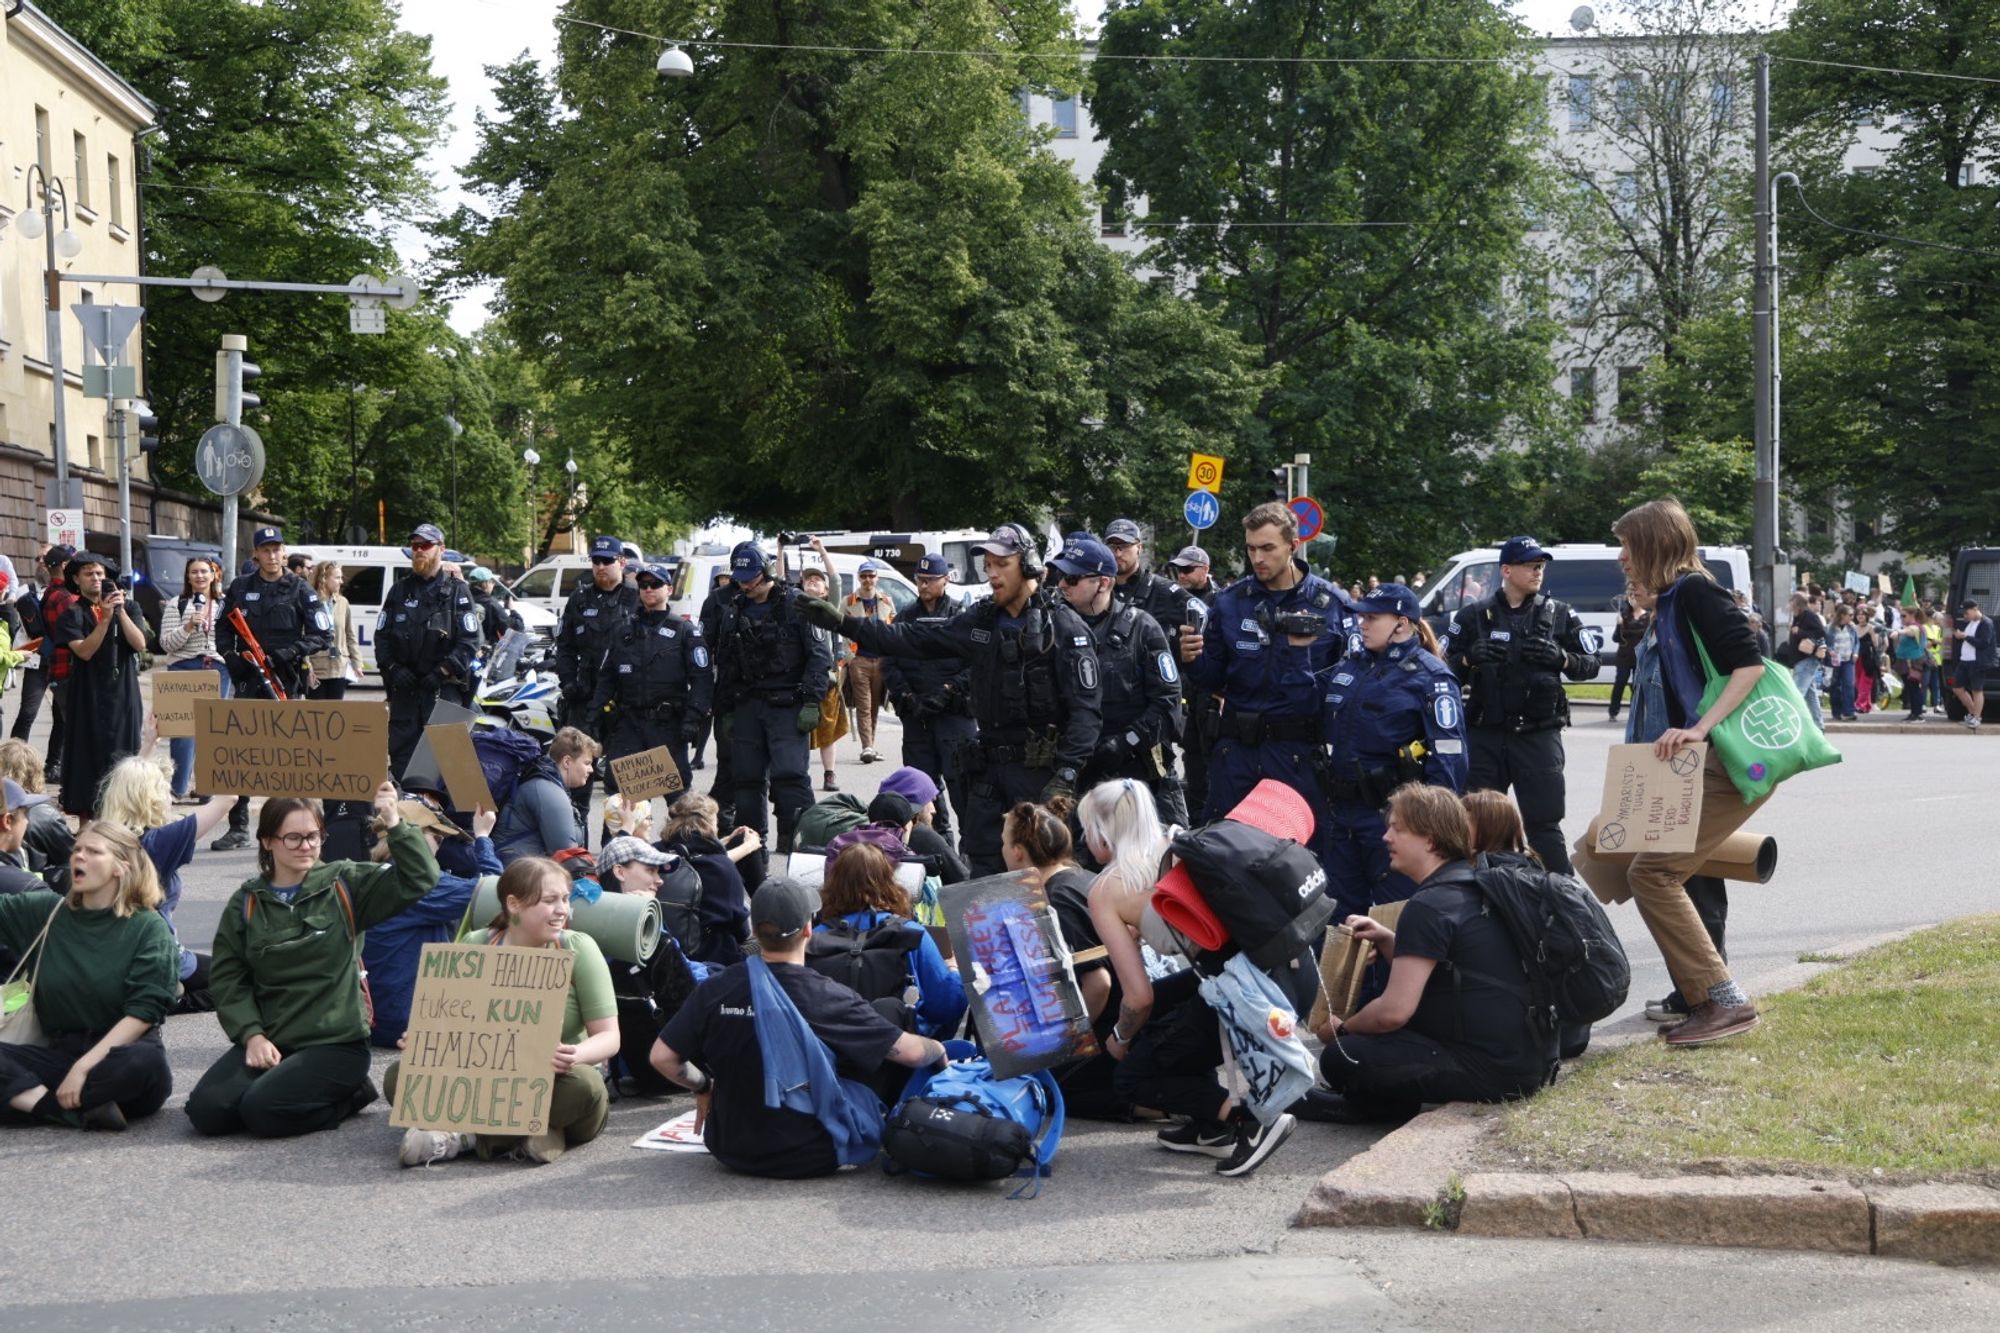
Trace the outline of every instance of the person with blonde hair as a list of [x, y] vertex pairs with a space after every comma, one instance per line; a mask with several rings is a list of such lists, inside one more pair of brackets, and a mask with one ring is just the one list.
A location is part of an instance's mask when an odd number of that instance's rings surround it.
[[343, 700], [349, 682], [360, 678], [360, 654], [350, 604], [343, 594], [344, 570], [338, 560], [328, 559], [313, 566], [310, 578], [313, 587], [330, 613], [332, 625], [329, 647], [308, 659], [309, 697], [314, 699]]
[[151, 759], [134, 755], [118, 762], [107, 777], [99, 798], [99, 819], [125, 827], [138, 837], [160, 881], [163, 897], [158, 910], [175, 934], [178, 953], [177, 977], [182, 991], [176, 1012], [203, 1012], [213, 1007], [208, 997], [207, 956], [181, 945], [172, 919], [183, 892], [182, 872], [192, 860], [199, 841], [225, 820], [236, 798], [229, 796], [212, 796], [195, 812], [170, 820], [172, 794], [164, 771]]
[[0, 945], [22, 956], [33, 983], [32, 1005], [46, 1044], [0, 1044], [0, 1123], [42, 1123], [116, 1131], [161, 1109], [171, 1092], [171, 1071], [158, 1033], [175, 992], [175, 948], [171, 930], [156, 911], [162, 893], [151, 863], [133, 832], [119, 825], [102, 821], [85, 826], [72, 851], [69, 894], [39, 891], [0, 896]]
[[[60, 892], [66, 887], [69, 860], [75, 835], [56, 803], [51, 799], [29, 803], [27, 827], [18, 850], [11, 854], [16, 865], [39, 876]], [[25, 740], [10, 739], [0, 743], [0, 776], [14, 781], [29, 797], [45, 795], [45, 770], [41, 754]]]

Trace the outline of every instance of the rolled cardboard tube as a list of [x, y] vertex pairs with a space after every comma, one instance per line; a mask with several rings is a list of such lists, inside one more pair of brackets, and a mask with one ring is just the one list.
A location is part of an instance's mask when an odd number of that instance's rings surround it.
[[[1718, 846], [1696, 873], [1738, 882], [1767, 883], [1774, 873], [1778, 854], [1775, 838], [1739, 829]], [[1634, 855], [1609, 853], [1593, 850], [1590, 854], [1598, 860], [1628, 867]], [[1594, 817], [1584, 838], [1585, 847], [1595, 848], [1599, 821]]]
[[[595, 903], [574, 899], [571, 908], [571, 929], [591, 937], [607, 957], [630, 963], [647, 963], [656, 950], [663, 927], [663, 911], [657, 899], [649, 895], [619, 893], [606, 889]], [[480, 926], [493, 919], [499, 910], [496, 876], [482, 876], [472, 906], [469, 920]]]

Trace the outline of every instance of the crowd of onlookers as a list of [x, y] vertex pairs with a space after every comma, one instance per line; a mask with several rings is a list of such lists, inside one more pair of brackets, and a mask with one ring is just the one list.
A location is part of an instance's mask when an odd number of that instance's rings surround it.
[[1957, 616], [1927, 597], [1901, 602], [1880, 592], [1861, 594], [1850, 588], [1831, 593], [1810, 584], [1790, 594], [1790, 629], [1775, 658], [1793, 669], [1795, 680], [1816, 720], [1852, 721], [1864, 714], [1902, 708], [1908, 721], [1921, 722], [1931, 714], [1948, 712], [1947, 699], [1955, 697], [1966, 727], [1976, 730], [1982, 723], [1986, 675], [1995, 667], [1995, 628], [1976, 601], [1964, 601]]

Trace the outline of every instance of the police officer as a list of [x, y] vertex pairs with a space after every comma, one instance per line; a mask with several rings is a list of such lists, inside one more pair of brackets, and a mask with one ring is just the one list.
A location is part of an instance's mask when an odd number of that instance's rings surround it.
[[[702, 768], [701, 751], [711, 733], [715, 736], [715, 767], [709, 795], [719, 803], [718, 828], [725, 832], [733, 830], [735, 790], [731, 771], [729, 733], [733, 702], [718, 682], [711, 715], [703, 724], [701, 735], [694, 741], [690, 767], [696, 769]], [[723, 608], [741, 597], [726, 565], [714, 572], [712, 585], [698, 613], [698, 620], [713, 656]]]
[[[820, 703], [830, 685], [834, 657], [829, 639], [801, 612], [809, 604], [796, 587], [779, 583], [756, 542], [742, 542], [731, 551], [730, 573], [740, 595], [720, 604], [711, 650], [715, 653], [718, 692], [733, 710], [728, 732], [736, 824], [767, 835], [766, 789], [777, 812], [777, 850], [789, 853], [798, 818], [811, 803], [809, 736], [819, 723]], [[766, 857], [759, 850], [749, 884], [761, 883]]]
[[1211, 560], [1205, 549], [1197, 545], [1191, 545], [1181, 549], [1167, 565], [1169, 572], [1179, 586], [1206, 605], [1212, 605], [1219, 591], [1211, 576]]
[[[566, 601], [557, 630], [554, 667], [560, 683], [566, 721], [588, 731], [596, 720], [588, 707], [597, 687], [596, 672], [614, 638], [638, 609], [638, 590], [625, 582], [625, 560], [619, 538], [599, 535], [590, 544], [591, 581], [577, 588]], [[588, 784], [579, 789], [588, 801]]]
[[[883, 658], [883, 678], [886, 696], [903, 724], [902, 763], [925, 772], [948, 798], [937, 801], [933, 827], [949, 844], [953, 838], [952, 811], [963, 817], [968, 797], [954, 757], [975, 738], [976, 727], [972, 717], [970, 670], [963, 658], [952, 655], [933, 658]], [[958, 613], [959, 607], [949, 595], [950, 566], [942, 554], [928, 553], [919, 560], [915, 573], [918, 597], [898, 615], [898, 623], [929, 623], [942, 625]]]
[[[283, 536], [276, 527], [263, 527], [253, 533], [254, 569], [230, 583], [216, 617], [215, 640], [231, 677], [235, 694], [253, 698], [274, 698], [270, 685], [253, 659], [250, 646], [238, 633], [230, 613], [239, 609], [278, 686], [288, 698], [303, 698], [306, 659], [330, 647], [333, 627], [330, 613], [306, 580], [286, 571]], [[213, 851], [235, 850], [248, 846], [249, 797], [243, 797], [231, 808], [228, 832], [210, 845]]]
[[1214, 720], [1216, 736], [1208, 754], [1207, 820], [1227, 814], [1263, 776], [1279, 780], [1300, 793], [1314, 810], [1315, 828], [1325, 828], [1328, 812], [1313, 762], [1322, 736], [1323, 671], [1358, 643], [1350, 601], [1340, 589], [1310, 572], [1296, 553], [1300, 544], [1296, 514], [1275, 500], [1255, 507], [1243, 519], [1249, 574], [1218, 594], [1204, 633], [1201, 654], [1187, 671], [1198, 687], [1222, 696], [1227, 703]]
[[712, 703], [714, 674], [707, 643], [700, 624], [683, 620], [670, 611], [671, 571], [662, 564], [640, 566], [634, 577], [640, 600], [639, 610], [614, 638], [599, 671], [591, 709], [605, 738], [605, 758], [610, 761], [663, 746], [671, 753], [685, 790], [689, 779], [687, 746], [698, 734]]
[[841, 615], [829, 602], [809, 603], [807, 614], [818, 623], [886, 656], [963, 658], [969, 665], [977, 743], [961, 753], [961, 775], [968, 797], [960, 828], [960, 848], [977, 876], [1001, 873], [1000, 832], [1005, 812], [1019, 801], [1040, 801], [1066, 815], [1074, 801], [1081, 771], [1093, 757], [1100, 730], [1100, 669], [1087, 627], [1066, 603], [1039, 595], [1044, 573], [1032, 538], [1021, 525], [1007, 523], [974, 548], [983, 554], [990, 596], [948, 620], [888, 625]]
[[470, 663], [479, 650], [482, 619], [466, 582], [449, 576], [443, 569], [443, 533], [428, 522], [412, 529], [408, 550], [413, 568], [386, 593], [375, 631], [375, 652], [389, 706], [389, 741], [391, 772], [400, 780], [438, 701], [465, 707], [471, 703]]
[[1560, 734], [1570, 718], [1562, 677], [1581, 683], [1598, 675], [1600, 645], [1569, 606], [1540, 592], [1550, 556], [1533, 537], [1521, 536], [1505, 542], [1500, 555], [1500, 585], [1492, 595], [1456, 612], [1443, 637], [1441, 655], [1470, 690], [1466, 704], [1471, 789], [1504, 791], [1512, 785], [1531, 846], [1548, 869], [1567, 875], [1572, 870], [1560, 825], [1565, 809], [1564, 751]]
[[1111, 549], [1087, 534], [1072, 537], [1049, 564], [1061, 577], [1062, 596], [1088, 627], [1099, 662], [1102, 720], [1100, 738], [1079, 784], [1084, 790], [1112, 778], [1130, 777], [1144, 783], [1151, 792], [1162, 823], [1187, 826], [1188, 816], [1179, 780], [1173, 775], [1167, 744], [1179, 730], [1182, 700], [1176, 654], [1158, 621], [1131, 601], [1119, 602], [1112, 593], [1117, 563]]
[[[1190, 673], [1183, 672], [1182, 776], [1186, 803], [1191, 813], [1199, 815], [1206, 806], [1208, 781], [1207, 768], [1209, 744], [1206, 738], [1216, 703], [1214, 694], [1196, 684]], [[1220, 590], [1212, 580], [1210, 558], [1203, 548], [1192, 545], [1182, 548], [1168, 564], [1168, 569], [1175, 582], [1190, 595], [1189, 624], [1198, 627], [1192, 638], [1198, 643], [1209, 612]]]
[[1407, 899], [1416, 887], [1389, 867], [1382, 810], [1394, 788], [1406, 782], [1425, 782], [1463, 793], [1468, 772], [1458, 681], [1444, 662], [1423, 647], [1418, 599], [1404, 584], [1386, 583], [1356, 604], [1361, 646], [1334, 665], [1325, 676], [1323, 777], [1331, 815], [1320, 830], [1319, 853], [1329, 879], [1329, 892], [1339, 903], [1335, 919], [1366, 912], [1372, 904]]

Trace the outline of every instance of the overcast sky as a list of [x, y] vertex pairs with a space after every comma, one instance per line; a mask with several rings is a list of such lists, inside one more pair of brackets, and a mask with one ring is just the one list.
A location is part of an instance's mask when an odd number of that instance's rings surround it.
[[[547, 65], [554, 58], [556, 0], [402, 0], [403, 28], [432, 37], [433, 69], [449, 81], [453, 106], [451, 135], [431, 162], [441, 212], [448, 213], [461, 202], [472, 202], [457, 189], [457, 171], [477, 147], [476, 111], [493, 112], [490, 83], [484, 67], [507, 63], [525, 51]], [[1568, 20], [1576, 0], [1517, 0], [1515, 7], [1536, 32], [1569, 32]], [[462, 332], [471, 333], [485, 321], [487, 294], [478, 291], [456, 302], [451, 321]], [[423, 255], [424, 237], [407, 230], [399, 240], [405, 256], [414, 262]]]

